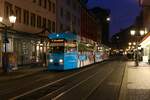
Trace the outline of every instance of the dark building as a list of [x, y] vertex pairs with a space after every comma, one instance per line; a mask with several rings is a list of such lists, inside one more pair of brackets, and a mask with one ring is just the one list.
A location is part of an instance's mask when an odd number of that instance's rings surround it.
[[110, 14], [110, 10], [101, 8], [100, 7], [96, 7], [89, 10], [91, 11], [89, 12], [93, 13], [96, 18], [98, 22], [101, 26], [102, 38], [102, 44], [108, 45], [109, 43], [109, 21], [106, 19], [109, 18]]
[[87, 4], [88, 0], [79, 0], [85, 4]]
[[126, 49], [128, 47], [128, 43], [131, 42], [135, 42], [135, 38], [134, 37], [130, 35], [130, 32], [133, 28], [133, 26], [130, 26], [127, 28], [119, 30], [121, 31], [112, 36], [111, 41], [113, 45], [113, 48], [118, 49]]
[[96, 42], [101, 43], [101, 31], [99, 27], [100, 27], [99, 24], [96, 19], [94, 15], [93, 17], [93, 14], [90, 13], [88, 9], [87, 9], [85, 5], [82, 5], [81, 10], [81, 15], [80, 30], [80, 34], [81, 40], [88, 42], [88, 40], [92, 40]]

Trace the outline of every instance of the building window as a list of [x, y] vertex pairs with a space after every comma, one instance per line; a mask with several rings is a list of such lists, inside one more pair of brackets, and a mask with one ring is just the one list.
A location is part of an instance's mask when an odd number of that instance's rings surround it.
[[70, 21], [71, 20], [71, 16], [70, 12], [67, 11], [66, 14], [66, 20]]
[[76, 16], [73, 16], [72, 23], [74, 25], [76, 25]]
[[69, 31], [71, 30], [70, 26], [66, 26], [66, 30]]
[[35, 27], [36, 19], [36, 15], [32, 13], [31, 14], [31, 18], [30, 25], [34, 27]]
[[37, 16], [37, 27], [40, 28], [41, 28], [41, 16]]
[[52, 21], [48, 20], [47, 26], [51, 33], [51, 22]]
[[71, 0], [66, 0], [66, 4], [69, 6], [71, 4]]
[[60, 24], [60, 32], [64, 31], [63, 30], [63, 24]]
[[64, 14], [64, 12], [63, 8], [60, 8], [60, 14], [62, 18]]
[[55, 3], [53, 3], [53, 13], [55, 13]]
[[16, 22], [21, 23], [21, 8], [17, 7], [15, 7], [15, 11], [16, 17], [17, 17]]
[[26, 10], [24, 10], [23, 13], [24, 18], [23, 23], [27, 25], [29, 24], [29, 12]]
[[55, 32], [55, 22], [52, 22], [52, 32]]
[[12, 4], [11, 4], [7, 2], [5, 2], [4, 15], [5, 18], [7, 19], [12, 13]]
[[73, 9], [76, 10], [77, 8], [77, 4], [78, 3], [74, 2], [73, 2], [72, 6], [73, 4]]
[[44, 0], [44, 8], [47, 8], [47, 0]]
[[50, 0], [48, 2], [48, 10], [51, 11], [52, 4]]
[[46, 18], [43, 18], [43, 22], [42, 27], [45, 28], [46, 28]]
[[39, 6], [43, 5], [42, 4], [42, 0], [39, 0], [38, 3]]

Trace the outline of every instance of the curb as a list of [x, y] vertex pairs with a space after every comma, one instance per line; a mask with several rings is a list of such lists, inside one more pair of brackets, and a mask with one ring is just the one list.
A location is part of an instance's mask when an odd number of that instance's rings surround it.
[[127, 79], [128, 75], [127, 77], [128, 73], [128, 67], [126, 62], [125, 69], [122, 82], [119, 95], [119, 99], [117, 100], [126, 100], [127, 90]]

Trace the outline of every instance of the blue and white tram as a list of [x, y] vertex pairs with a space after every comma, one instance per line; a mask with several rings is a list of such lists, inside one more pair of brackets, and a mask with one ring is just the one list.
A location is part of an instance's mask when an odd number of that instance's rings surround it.
[[[58, 33], [51, 33], [53, 34], [49, 34], [48, 36], [50, 40], [50, 49], [48, 55], [48, 70], [66, 70], [79, 68], [93, 63], [95, 62], [99, 62], [101, 58], [99, 54], [97, 52], [96, 56], [92, 50], [86, 50], [85, 51], [85, 47], [87, 49], [87, 46], [83, 46], [83, 44], [79, 43], [78, 42], [77, 37], [78, 36], [72, 33], [62, 33], [56, 34]], [[79, 49], [82, 48], [82, 50]]]

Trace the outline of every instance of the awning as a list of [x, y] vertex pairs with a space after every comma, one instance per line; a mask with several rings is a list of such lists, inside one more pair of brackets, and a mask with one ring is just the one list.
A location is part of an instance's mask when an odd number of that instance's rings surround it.
[[141, 43], [140, 44], [142, 48], [143, 46], [143, 48], [147, 46], [148, 45], [150, 45], [150, 31], [143, 39]]

